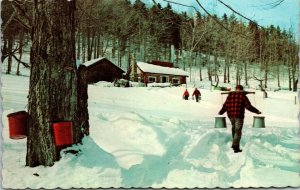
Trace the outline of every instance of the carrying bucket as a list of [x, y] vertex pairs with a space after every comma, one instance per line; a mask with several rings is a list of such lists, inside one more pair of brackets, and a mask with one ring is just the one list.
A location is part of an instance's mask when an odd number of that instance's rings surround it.
[[66, 122], [57, 122], [52, 124], [54, 132], [54, 134], [55, 142], [56, 146], [69, 145], [73, 144], [73, 137], [72, 122], [64, 121]]
[[26, 138], [27, 134], [27, 127], [28, 113], [25, 111], [20, 111], [18, 112], [12, 113], [7, 115], [8, 119], [9, 129], [9, 137], [12, 139], [21, 139]]
[[265, 128], [265, 124], [264, 119], [266, 117], [262, 116], [254, 116], [253, 124], [253, 128]]
[[227, 127], [226, 124], [226, 117], [215, 117], [215, 128], [226, 128]]

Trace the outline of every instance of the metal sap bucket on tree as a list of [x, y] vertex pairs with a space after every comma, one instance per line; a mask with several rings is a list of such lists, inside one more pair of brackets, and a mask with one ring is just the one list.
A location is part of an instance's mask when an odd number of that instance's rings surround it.
[[8, 119], [9, 129], [9, 137], [12, 139], [22, 139], [27, 137], [27, 126], [28, 116], [29, 116], [27, 112], [25, 111], [17, 111], [19, 112], [12, 113], [7, 115]]
[[73, 135], [72, 122], [70, 121], [65, 121], [61, 122], [56, 122], [52, 124], [54, 134], [55, 144], [57, 146], [62, 146], [69, 145], [73, 144]]

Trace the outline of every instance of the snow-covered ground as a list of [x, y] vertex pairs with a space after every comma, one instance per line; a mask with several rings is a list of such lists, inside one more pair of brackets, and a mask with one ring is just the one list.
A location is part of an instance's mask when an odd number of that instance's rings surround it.
[[[25, 166], [26, 148], [26, 139], [16, 140], [9, 139], [7, 114], [27, 108], [27, 101], [29, 77], [2, 74], [3, 120], [3, 167], [2, 172], [4, 188], [52, 188], [59, 187], [63, 188], [132, 187], [177, 187], [181, 188], [206, 187], [284, 187], [289, 186], [296, 187], [300, 186], [299, 124], [298, 123], [299, 103], [295, 104], [294, 100], [298, 93], [286, 91], [268, 92], [269, 98], [263, 100], [263, 93], [257, 90], [255, 95], [248, 95], [252, 104], [260, 110], [265, 118], [266, 128], [252, 128], [254, 114], [246, 111], [241, 147], [244, 151], [235, 155], [231, 148], [231, 126], [227, 117], [227, 128], [214, 128], [214, 122], [218, 112], [227, 96], [207, 88], [200, 88], [202, 95], [201, 101], [197, 103], [193, 100], [184, 101], [182, 97], [185, 87], [141, 87], [123, 88], [113, 87], [110, 83], [102, 82], [89, 86], [88, 92], [89, 96], [90, 136], [84, 137], [82, 145], [73, 145], [70, 149], [80, 151], [75, 155], [62, 150], [62, 158], [51, 167], [40, 166], [31, 168]], [[187, 88], [192, 93], [192, 84]]]

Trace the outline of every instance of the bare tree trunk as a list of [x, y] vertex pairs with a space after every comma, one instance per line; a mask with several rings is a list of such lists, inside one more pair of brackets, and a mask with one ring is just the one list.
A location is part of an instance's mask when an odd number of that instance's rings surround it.
[[248, 76], [247, 71], [248, 73], [248, 67], [247, 60], [245, 60], [244, 63], [244, 73], [245, 81], [245, 85], [248, 86]]
[[237, 62], [235, 62], [236, 66], [236, 85], [240, 84], [240, 78], [239, 80], [240, 74], [240, 70], [239, 66]]
[[[292, 72], [292, 77], [293, 91], [295, 92], [297, 91], [298, 81], [298, 77], [300, 77], [295, 74], [298, 73], [297, 70], [297, 63], [298, 65], [297, 61], [298, 62], [296, 58], [295, 58], [293, 59], [292, 60], [292, 69], [291, 74]], [[295, 51], [293, 56], [296, 57], [297, 57], [297, 55], [296, 51]]]
[[96, 55], [98, 59], [101, 55], [102, 57], [102, 44], [101, 37], [100, 33], [98, 33], [97, 42], [97, 52], [95, 53], [98, 55]]
[[81, 82], [77, 83], [77, 97], [81, 97], [79, 98], [78, 99], [78, 109], [77, 116], [79, 121], [80, 121], [79, 125], [82, 130], [82, 133], [86, 135], [89, 135], [89, 125], [88, 102], [88, 86], [86, 78], [87, 78], [87, 70], [85, 66], [81, 65], [78, 69], [78, 80]]
[[267, 88], [268, 74], [268, 68], [269, 70], [268, 65], [268, 61], [265, 62], [265, 66], [264, 79], [264, 88], [266, 89]]
[[208, 53], [207, 58], [207, 66], [208, 70], [207, 68], [208, 76], [209, 81], [212, 81], [212, 73], [210, 63], [210, 56]]
[[292, 81], [291, 70], [291, 66], [289, 62], [288, 64], [288, 87], [291, 92], [292, 88]]
[[202, 81], [203, 81], [202, 72], [202, 63], [201, 56], [198, 56], [198, 52], [196, 55], [196, 60], [198, 60], [199, 72], [199, 80]]
[[209, 45], [207, 56], [206, 54], [206, 62], [207, 66], [208, 70], [207, 68], [208, 73], [208, 77], [209, 81], [213, 82], [212, 81], [212, 77], [210, 63], [210, 53], [211, 49]]
[[19, 35], [19, 62], [18, 60], [16, 75], [19, 75], [20, 73], [19, 69], [20, 67], [22, 56], [23, 50], [24, 36], [24, 31], [21, 31]]
[[167, 60], [168, 55], [167, 54], [168, 50], [168, 46], [165, 42], [164, 47], [164, 60]]
[[218, 73], [218, 55], [217, 50], [215, 50], [214, 59], [214, 69], [215, 81], [217, 81]]
[[87, 31], [87, 59], [88, 61], [91, 60], [92, 56], [92, 49], [93, 45], [94, 37], [91, 33], [90, 28], [88, 28]]
[[278, 62], [276, 68], [277, 66], [277, 84], [279, 88], [281, 87], [280, 82], [280, 65]]
[[239, 74], [239, 70], [236, 66], [236, 85], [240, 84], [239, 83], [238, 78]]
[[75, 0], [71, 1], [64, 1], [56, 0], [52, 1], [34, 0], [34, 24], [32, 30], [32, 45], [30, 57], [31, 67], [30, 82], [28, 102], [28, 114], [29, 112], [26, 164], [27, 166], [34, 167], [39, 165], [52, 166], [59, 158], [60, 147], [55, 146], [52, 130], [52, 123], [59, 121], [72, 121], [73, 125], [73, 143], [80, 143], [82, 138], [81, 123], [78, 117], [78, 112], [80, 112], [77, 95], [77, 86], [81, 84], [77, 76], [76, 67], [75, 42], [75, 19], [74, 15], [75, 9]]
[[202, 72], [202, 68], [200, 67], [202, 67], [200, 63], [199, 68], [199, 73], [200, 81], [203, 81]]
[[227, 80], [229, 84], [230, 82], [230, 65], [228, 63], [227, 68]]
[[113, 43], [112, 50], [112, 58], [115, 58], [116, 56], [116, 50], [115, 52], [116, 48], [116, 40], [117, 39], [113, 38], [113, 42], [111, 43]]
[[94, 59], [98, 58], [97, 55], [98, 41], [98, 36], [96, 35], [94, 35], [94, 43], [93, 48], [94, 52], [93, 50]]
[[82, 42], [82, 63], [84, 63], [86, 58], [86, 36], [84, 35], [86, 35], [83, 31], [81, 36]]
[[144, 60], [146, 60], [148, 59], [147, 53], [148, 54], [147, 48], [147, 44], [146, 40], [143, 39], [143, 49], [144, 53], [143, 51], [144, 55], [144, 58], [143, 56]]
[[79, 61], [80, 57], [80, 45], [81, 47], [80, 43], [81, 39], [80, 41], [81, 37], [80, 32], [79, 30], [77, 33], [77, 58]]
[[121, 43], [119, 39], [118, 42], [118, 66], [121, 67]]
[[1, 51], [1, 62], [2, 64], [7, 56], [8, 47], [7, 46], [7, 39], [3, 39], [3, 43]]
[[7, 69], [6, 73], [9, 74], [10, 74], [12, 65], [12, 56], [13, 52], [12, 48], [13, 50], [13, 45], [14, 41], [12, 36], [10, 35], [8, 39], [8, 60]]
[[92, 58], [93, 51], [95, 44], [94, 46], [95, 42], [95, 32], [93, 32], [92, 34], [91, 45], [90, 43], [90, 48], [89, 57], [91, 61]]
[[225, 55], [225, 60], [224, 67], [224, 71], [223, 80], [225, 84], [227, 81], [227, 70], [228, 60], [227, 55]]

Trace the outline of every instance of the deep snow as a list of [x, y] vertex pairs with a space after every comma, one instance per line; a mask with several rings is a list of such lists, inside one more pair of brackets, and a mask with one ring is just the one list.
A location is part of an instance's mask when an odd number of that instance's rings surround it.
[[[3, 120], [3, 167], [2, 172], [4, 188], [52, 188], [59, 187], [63, 188], [132, 187], [189, 187], [268, 187], [272, 186], [279, 187], [291, 186], [296, 187], [300, 186], [299, 169], [299, 126], [298, 121], [299, 103], [294, 104], [294, 98], [299, 93], [286, 91], [268, 92], [269, 98], [263, 99], [262, 92], [256, 91], [256, 95], [248, 95], [250, 100], [265, 116], [266, 129], [251, 128], [254, 114], [247, 111], [245, 121], [241, 143], [243, 152], [235, 155], [231, 149], [231, 126], [228, 119], [226, 129], [214, 129], [214, 120], [226, 97], [218, 91], [211, 90], [204, 84], [199, 84], [202, 97], [200, 103], [190, 100], [186, 101], [181, 98], [185, 87], [141, 87], [123, 88], [113, 87], [112, 83], [102, 82], [89, 86], [88, 92], [89, 96], [90, 136], [84, 137], [82, 145], [74, 145], [68, 149], [80, 151], [75, 155], [62, 150], [61, 154], [62, 158], [51, 167], [42, 166], [31, 168], [25, 167], [26, 147], [26, 139], [16, 140], [9, 139], [7, 114], [27, 108], [28, 83], [29, 77], [2, 74]], [[187, 86], [191, 94], [193, 89], [193, 83]]]

